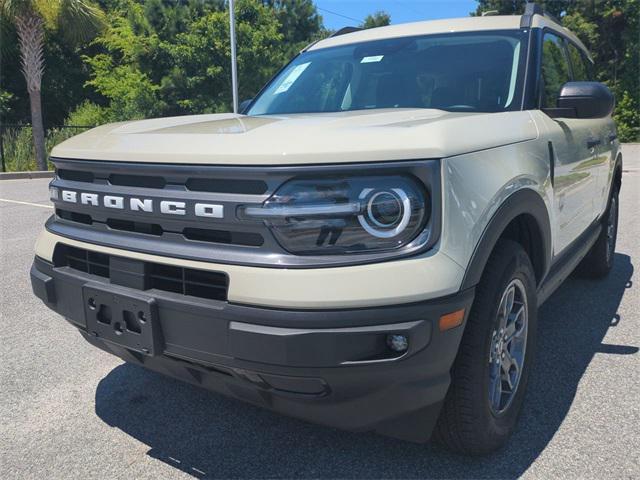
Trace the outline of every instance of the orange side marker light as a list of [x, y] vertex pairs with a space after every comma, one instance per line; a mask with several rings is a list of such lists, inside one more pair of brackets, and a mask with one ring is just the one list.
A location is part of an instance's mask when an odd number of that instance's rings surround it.
[[439, 327], [440, 331], [445, 331], [456, 327], [462, 324], [464, 319], [465, 309], [461, 309], [454, 312], [441, 316], [439, 320]]

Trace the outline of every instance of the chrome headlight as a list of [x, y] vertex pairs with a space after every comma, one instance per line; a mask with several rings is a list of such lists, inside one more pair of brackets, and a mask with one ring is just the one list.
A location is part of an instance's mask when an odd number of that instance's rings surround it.
[[294, 179], [284, 184], [261, 206], [247, 206], [241, 208], [240, 215], [248, 219], [261, 219], [268, 225], [283, 248], [291, 253], [302, 255], [338, 254], [374, 252], [397, 249], [411, 242], [424, 228], [430, 214], [430, 205], [428, 193], [422, 184], [410, 175], [391, 175], [387, 176], [357, 176], [331, 177], [316, 179]]

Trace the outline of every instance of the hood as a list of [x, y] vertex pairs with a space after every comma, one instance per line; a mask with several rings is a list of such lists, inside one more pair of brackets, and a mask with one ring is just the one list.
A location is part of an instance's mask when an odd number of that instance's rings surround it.
[[281, 165], [335, 163], [441, 158], [533, 139], [537, 138], [537, 130], [529, 112], [479, 113], [454, 113], [431, 109], [381, 109], [361, 111], [273, 116], [249, 116], [230, 114], [198, 115], [144, 120], [105, 125], [88, 131], [67, 140], [54, 148], [52, 156], [60, 158], [137, 162], [231, 165]]

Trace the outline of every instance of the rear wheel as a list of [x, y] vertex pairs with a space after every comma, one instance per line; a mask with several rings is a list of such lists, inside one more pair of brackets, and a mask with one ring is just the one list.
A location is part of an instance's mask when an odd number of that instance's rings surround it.
[[435, 438], [452, 450], [467, 454], [482, 454], [490, 452], [502, 446], [513, 431], [521, 408], [534, 352], [537, 314], [536, 284], [532, 266], [528, 256], [518, 243], [502, 239], [497, 245], [489, 260], [476, 291], [476, 295], [452, 372], [452, 381], [435, 432]]
[[598, 278], [604, 277], [611, 271], [614, 262], [618, 228], [619, 206], [619, 193], [615, 186], [612, 192], [607, 211], [602, 219], [602, 230], [597, 240], [589, 252], [582, 261], [576, 270], [578, 274], [585, 277]]

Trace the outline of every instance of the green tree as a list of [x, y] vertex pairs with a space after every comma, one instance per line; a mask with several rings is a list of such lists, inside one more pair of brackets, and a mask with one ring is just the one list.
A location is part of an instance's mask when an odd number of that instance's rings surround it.
[[[220, 9], [227, 6], [220, 2], [192, 2], [193, 6], [160, 0], [110, 0], [115, 3], [110, 11], [107, 29], [93, 42], [101, 51], [84, 57], [92, 72], [88, 84], [106, 99], [105, 119], [113, 121], [156, 116], [229, 111], [231, 102], [230, 77], [230, 52], [228, 10]], [[288, 42], [283, 42], [282, 27], [277, 9], [258, 0], [239, 0], [236, 4], [236, 32], [238, 43], [239, 86], [241, 98], [250, 98], [287, 59]]]
[[10, 104], [12, 99], [12, 95], [9, 91], [5, 91], [0, 88], [0, 116], [2, 116], [10, 112], [11, 109]]
[[[472, 12], [473, 15], [481, 15], [483, 12], [494, 11], [501, 15], [519, 15], [524, 12], [526, 0], [478, 0], [478, 6], [475, 12]], [[580, 1], [585, 2], [585, 0], [547, 0], [535, 2], [542, 6], [546, 12], [559, 18], [563, 13], [573, 8]]]
[[[70, 110], [75, 106], [87, 99], [95, 102], [97, 97], [93, 90], [84, 86], [88, 76], [88, 67], [81, 58], [81, 53], [89, 53], [96, 48], [87, 43], [70, 43], [62, 31], [47, 31], [43, 54], [46, 70], [41, 87], [41, 99], [44, 129], [63, 124]], [[25, 85], [24, 76], [20, 68], [20, 53], [15, 25], [3, 21], [0, 25], [0, 88], [10, 94], [5, 107], [0, 112], [2, 122], [8, 124], [19, 124], [30, 123], [30, 108], [29, 95]]]
[[[228, 12], [216, 11], [193, 21], [186, 32], [176, 35], [175, 43], [163, 45], [171, 55], [174, 66], [171, 82], [178, 87], [175, 91], [175, 101], [189, 111], [204, 112], [229, 111], [231, 103], [230, 73], [230, 48]], [[236, 5], [236, 32], [238, 47], [239, 94], [241, 99], [251, 98], [287, 59], [280, 23], [273, 9], [256, 0], [239, 0]]]
[[621, 141], [638, 141], [640, 137], [640, 54], [640, 3], [635, 0], [592, 0], [578, 2], [566, 9], [566, 13], [562, 18], [562, 23], [579, 37], [591, 52], [595, 63], [596, 78], [610, 87], [616, 98], [617, 105], [614, 114], [618, 127]]
[[281, 25], [279, 31], [283, 35], [283, 40], [288, 47], [286, 50], [286, 56], [292, 56], [297, 53], [308, 44], [314, 40], [318, 39], [322, 32], [322, 18], [319, 14], [312, 0], [263, 0], [263, 4], [274, 9], [276, 13], [277, 19]]
[[103, 48], [104, 52], [89, 56], [83, 58], [90, 68], [92, 78], [86, 83], [110, 101], [107, 119], [113, 121], [151, 117], [162, 113], [163, 105], [158, 93], [160, 86], [150, 78], [151, 69], [150, 65], [159, 47], [160, 39], [146, 17], [144, 6], [132, 1], [126, 1], [121, 4], [121, 9], [111, 12], [108, 24], [101, 35], [93, 43]]
[[391, 21], [391, 16], [387, 13], [383, 11], [378, 11], [374, 13], [366, 16], [363, 23], [361, 26], [366, 29], [370, 28], [374, 28], [389, 25]]
[[0, 0], [0, 13], [3, 21], [15, 25], [20, 53], [22, 72], [26, 81], [29, 98], [34, 147], [38, 169], [47, 170], [41, 95], [42, 78], [45, 70], [44, 48], [47, 32], [59, 29], [70, 43], [85, 40], [100, 28], [102, 21], [102, 11], [94, 5], [81, 0]]

